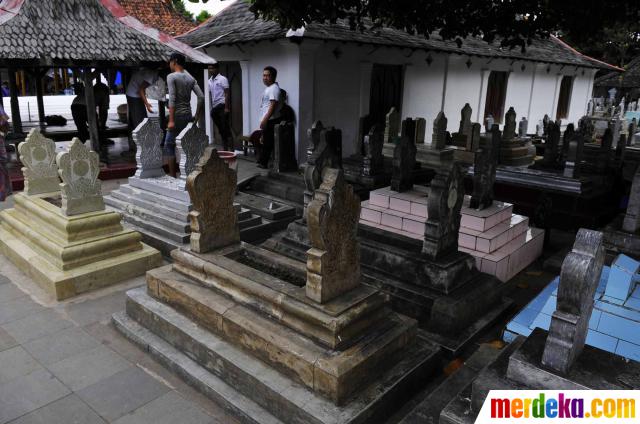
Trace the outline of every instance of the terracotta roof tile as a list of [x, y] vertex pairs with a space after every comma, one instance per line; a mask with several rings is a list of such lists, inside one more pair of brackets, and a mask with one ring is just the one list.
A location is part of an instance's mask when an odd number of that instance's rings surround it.
[[174, 9], [171, 0], [119, 0], [119, 2], [128, 14], [136, 18], [145, 24], [173, 36], [182, 34], [196, 27], [196, 23], [189, 20]]

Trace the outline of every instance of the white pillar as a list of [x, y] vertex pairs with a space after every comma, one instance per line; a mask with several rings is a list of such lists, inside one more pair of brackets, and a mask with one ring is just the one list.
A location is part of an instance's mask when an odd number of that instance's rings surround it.
[[244, 135], [250, 135], [254, 128], [251, 127], [250, 116], [251, 103], [250, 100], [250, 87], [249, 64], [249, 60], [240, 60], [239, 62], [241, 70], [241, 79], [242, 107], [242, 118], [243, 124], [242, 131]]
[[552, 110], [550, 111], [549, 118], [555, 122], [555, 118], [559, 99], [559, 94], [560, 86], [563, 75], [559, 73], [556, 76], [555, 86], [554, 90], [554, 94]]
[[211, 109], [211, 98], [210, 94], [208, 81], [209, 77], [208, 69], [204, 69], [203, 74], [204, 72], [204, 88], [203, 86], [205, 100], [204, 107], [205, 130], [209, 140], [209, 144], [213, 144], [214, 133], [213, 128], [213, 124], [210, 113]]
[[480, 76], [481, 80], [480, 85], [480, 90], [477, 108], [476, 109], [476, 122], [480, 123], [482, 128], [484, 125], [484, 111], [486, 104], [486, 96], [489, 76], [491, 71], [488, 69], [481, 69], [481, 73]]
[[534, 88], [535, 84], [536, 76], [538, 69], [541, 65], [534, 65], [532, 78], [530, 90], [530, 94], [528, 104], [527, 114], [526, 118], [530, 125], [531, 123], [531, 114], [530, 116], [531, 110], [532, 101], [534, 94]]

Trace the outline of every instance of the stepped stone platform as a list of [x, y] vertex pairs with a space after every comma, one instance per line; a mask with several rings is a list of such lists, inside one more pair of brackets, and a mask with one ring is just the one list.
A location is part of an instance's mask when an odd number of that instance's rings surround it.
[[[74, 139], [68, 152], [61, 152], [54, 163], [55, 148], [53, 141], [43, 138], [37, 130], [32, 130], [26, 141], [19, 146], [25, 170], [26, 191], [14, 195], [15, 207], [0, 212], [0, 251], [23, 271], [59, 300], [115, 283], [139, 275], [161, 263], [161, 257], [158, 251], [142, 243], [140, 233], [122, 227], [120, 214], [105, 210], [100, 188], [98, 158], [97, 154], [88, 150], [78, 139]], [[61, 191], [45, 192], [56, 185], [58, 169], [63, 182], [58, 185]]]

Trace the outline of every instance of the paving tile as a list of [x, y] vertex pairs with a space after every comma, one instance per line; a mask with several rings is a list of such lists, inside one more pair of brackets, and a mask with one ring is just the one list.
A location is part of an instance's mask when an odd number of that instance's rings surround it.
[[172, 424], [176, 423], [185, 424], [210, 424], [214, 420], [193, 403], [182, 398], [178, 393], [172, 391], [165, 394], [115, 421], [114, 424], [137, 424], [142, 423], [165, 424]]
[[0, 352], [0, 384], [4, 384], [16, 378], [29, 374], [38, 369], [44, 369], [22, 346], [17, 346]]
[[535, 310], [528, 307], [523, 308], [512, 320], [513, 321], [523, 325], [529, 327], [536, 318], [539, 312]]
[[1, 325], [10, 335], [20, 343], [24, 343], [50, 334], [72, 326], [72, 322], [61, 317], [56, 311], [48, 309], [25, 317], [21, 319]]
[[625, 357], [636, 361], [640, 361], [640, 346], [636, 344], [630, 343], [623, 340], [619, 340], [615, 353]]
[[617, 338], [631, 342], [637, 342], [640, 338], [640, 333], [638, 330], [640, 326], [637, 322], [634, 322], [619, 316], [613, 315], [609, 313], [603, 312], [598, 326], [598, 331], [611, 336]]
[[138, 367], [131, 367], [98, 382], [77, 392], [78, 396], [82, 399], [101, 416], [109, 421], [113, 421], [133, 411], [168, 392], [169, 388], [152, 377]]
[[4, 284], [0, 284], [0, 306], [2, 304], [18, 298], [27, 295], [14, 285], [10, 283], [6, 283]]
[[38, 369], [30, 374], [13, 380], [5, 384], [0, 385], [0, 424], [2, 424], [28, 413], [68, 395], [71, 392], [59, 381], [54, 376], [44, 369]]
[[[65, 397], [38, 409], [11, 422], [11, 424], [106, 424], [106, 422], [86, 404], [73, 393]], [[179, 419], [176, 423], [180, 423]]]
[[21, 319], [29, 315], [31, 315], [44, 310], [45, 308], [32, 300], [27, 295], [4, 303], [0, 306], [0, 324], [5, 324], [9, 322]]
[[76, 391], [91, 385], [130, 367], [130, 363], [112, 350], [104, 346], [99, 346], [95, 348], [64, 359], [47, 367], [58, 378], [69, 387]]
[[624, 304], [627, 307], [635, 310], [640, 311], [640, 299], [635, 297], [629, 297]]
[[536, 328], [540, 328], [545, 330], [549, 330], [551, 321], [551, 316], [544, 313], [540, 313], [534, 320], [531, 324], [532, 329]]
[[99, 346], [99, 342], [86, 333], [83, 329], [74, 326], [45, 337], [40, 338], [24, 344], [24, 348], [39, 361], [45, 365], [50, 365]]
[[10, 335], [3, 329], [0, 326], [0, 352], [18, 345], [18, 342]]
[[589, 323], [589, 329], [593, 330], [597, 329], [602, 312], [603, 311], [598, 310], [594, 308], [591, 315]]
[[615, 352], [618, 341], [618, 339], [602, 333], [598, 332], [594, 330], [589, 330], [587, 334], [586, 340], [586, 344], [607, 351], [611, 352]]
[[113, 313], [124, 310], [126, 295], [126, 290], [121, 290], [102, 297], [68, 305], [64, 309], [70, 319], [79, 325], [83, 326], [102, 321], [110, 321]]

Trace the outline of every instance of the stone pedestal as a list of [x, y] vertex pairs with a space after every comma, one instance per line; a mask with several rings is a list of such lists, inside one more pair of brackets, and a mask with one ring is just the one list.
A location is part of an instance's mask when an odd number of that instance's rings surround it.
[[495, 202], [486, 209], [478, 210], [469, 207], [470, 197], [465, 195], [458, 241], [459, 251], [468, 253], [476, 259], [476, 267], [481, 271], [495, 276], [502, 281], [508, 281], [534, 261], [541, 255], [544, 243], [544, 230], [529, 227], [529, 218], [512, 213], [512, 205], [507, 203]]
[[59, 301], [87, 291], [110, 285], [125, 279], [139, 275], [161, 263], [161, 257], [158, 251], [142, 243], [140, 233], [122, 228], [120, 215], [116, 212], [100, 211], [67, 216], [60, 211], [61, 200], [59, 192], [33, 196], [19, 193], [15, 195], [15, 208], [0, 212], [0, 251]]

